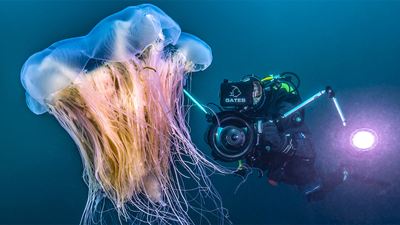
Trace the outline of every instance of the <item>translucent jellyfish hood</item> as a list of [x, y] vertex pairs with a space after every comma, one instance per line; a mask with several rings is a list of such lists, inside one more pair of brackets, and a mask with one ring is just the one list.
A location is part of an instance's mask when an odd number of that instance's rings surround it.
[[179, 25], [161, 10], [153, 5], [147, 4], [129, 7], [102, 20], [85, 36], [72, 38], [60, 41], [55, 43], [46, 49], [31, 56], [25, 63], [21, 72], [21, 82], [26, 91], [26, 101], [30, 110], [36, 114], [40, 114], [44, 113], [48, 110], [45, 103], [47, 98], [51, 98], [52, 94], [64, 88], [73, 82], [78, 76], [82, 76], [94, 64], [109, 62], [122, 62], [137, 56], [141, 53], [149, 46], [155, 44], [163, 48], [167, 46], [175, 46], [176, 54], [181, 54], [183, 60], [192, 66], [189, 72], [193, 72], [206, 69], [210, 64], [212, 60], [212, 55], [210, 47], [200, 39], [190, 34], [182, 33]]

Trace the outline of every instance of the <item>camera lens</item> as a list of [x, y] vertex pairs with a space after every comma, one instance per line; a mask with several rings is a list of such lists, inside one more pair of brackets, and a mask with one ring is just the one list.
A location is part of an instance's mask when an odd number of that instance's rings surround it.
[[229, 145], [236, 148], [243, 146], [243, 145], [245, 142], [245, 135], [241, 129], [236, 127], [232, 128], [228, 128], [227, 132], [226, 133], [225, 139], [228, 145]]
[[230, 162], [238, 160], [245, 158], [248, 153], [253, 150], [255, 143], [255, 132], [253, 124], [247, 121], [245, 117], [244, 119], [241, 114], [235, 112], [227, 113], [224, 112], [224, 114], [220, 116], [218, 120], [215, 121], [207, 134], [207, 141], [212, 148], [213, 152], [213, 156], [221, 161]]

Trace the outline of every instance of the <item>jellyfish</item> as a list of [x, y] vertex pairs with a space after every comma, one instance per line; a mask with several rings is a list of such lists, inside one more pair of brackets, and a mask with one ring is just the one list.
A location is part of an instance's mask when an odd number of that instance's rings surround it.
[[[24, 64], [21, 73], [21, 81], [26, 93], [26, 104], [32, 112], [39, 115], [47, 112], [54, 116], [75, 142], [79, 150], [83, 165], [83, 178], [88, 187], [88, 200], [81, 219], [81, 224], [94, 224], [100, 222], [106, 198], [118, 215], [118, 221], [134, 224], [142, 222], [150, 224], [193, 224], [188, 211], [194, 211], [202, 214], [204, 204], [197, 196], [207, 196], [211, 198], [215, 209], [209, 210], [218, 214], [226, 221], [225, 212], [221, 204], [220, 197], [209, 179], [209, 174], [215, 172], [226, 173], [224, 169], [213, 162], [195, 146], [191, 139], [189, 127], [186, 119], [187, 109], [184, 105], [183, 89], [187, 78], [191, 73], [206, 69], [212, 61], [211, 49], [205, 42], [193, 35], [182, 32], [178, 24], [156, 6], [146, 4], [129, 7], [102, 20], [85, 36], [62, 40], [31, 56]], [[195, 184], [198, 194], [189, 202], [185, 180], [190, 180]], [[193, 202], [198, 202], [201, 206], [192, 206]]]

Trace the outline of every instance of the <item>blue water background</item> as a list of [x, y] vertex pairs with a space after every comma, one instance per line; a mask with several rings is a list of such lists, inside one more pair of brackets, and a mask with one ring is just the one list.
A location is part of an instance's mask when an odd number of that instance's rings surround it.
[[[345, 113], [352, 119], [361, 114], [376, 122], [374, 126], [383, 130], [384, 140], [377, 150], [381, 152], [362, 162], [362, 168], [368, 176], [392, 182], [394, 187], [383, 193], [375, 186], [352, 181], [344, 184], [319, 203], [308, 204], [303, 197], [294, 187], [283, 185], [274, 188], [268, 185], [265, 177], [251, 176], [235, 195], [235, 189], [241, 180], [231, 176], [214, 176], [213, 181], [218, 190], [234, 224], [286, 224], [335, 223], [400, 224], [400, 190], [399, 111], [400, 83], [400, 1], [391, 0], [348, 0], [325, 1], [319, 0], [261, 1], [149, 1], [165, 11], [186, 31], [197, 35], [208, 43], [213, 49], [214, 60], [210, 68], [203, 72], [194, 74], [192, 92], [202, 102], [218, 102], [218, 89], [222, 79], [238, 80], [245, 74], [262, 75], [290, 70], [297, 73], [302, 77], [301, 93], [306, 98], [329, 84], [335, 88]], [[130, 5], [136, 5], [145, 1], [0, 1], [0, 85], [1, 96], [0, 119], [0, 223], [23, 224], [75, 224], [79, 222], [87, 197], [87, 189], [81, 178], [82, 168], [80, 156], [72, 140], [51, 115], [35, 116], [25, 105], [24, 92], [19, 80], [20, 67], [30, 55], [61, 39], [84, 35], [101, 19]], [[319, 159], [317, 165], [322, 170], [332, 170], [343, 157], [339, 153], [336, 134], [340, 132], [340, 123], [331, 105], [324, 99], [307, 109], [307, 120], [313, 132]], [[201, 110], [193, 109], [191, 116], [192, 137], [201, 150], [209, 155], [209, 149], [202, 138], [207, 125]]]

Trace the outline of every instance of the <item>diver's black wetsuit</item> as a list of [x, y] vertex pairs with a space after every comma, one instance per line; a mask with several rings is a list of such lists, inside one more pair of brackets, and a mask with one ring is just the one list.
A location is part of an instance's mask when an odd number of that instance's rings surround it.
[[281, 182], [298, 186], [306, 195], [309, 200], [317, 200], [323, 198], [325, 194], [343, 181], [343, 176], [342, 171], [338, 171], [325, 177], [330, 179], [323, 179], [316, 171], [314, 165], [315, 157], [315, 153], [311, 138], [311, 134], [308, 128], [304, 122], [304, 111], [300, 111], [285, 119], [278, 122], [272, 122], [301, 102], [300, 97], [296, 94], [289, 92], [282, 88], [271, 88], [265, 92], [266, 96], [265, 101], [262, 107], [254, 113], [258, 115], [264, 115], [267, 119], [263, 126], [263, 131], [261, 140], [263, 144], [256, 151], [257, 156], [247, 160], [250, 165], [268, 171], [268, 177], [269, 181], [274, 183]]

